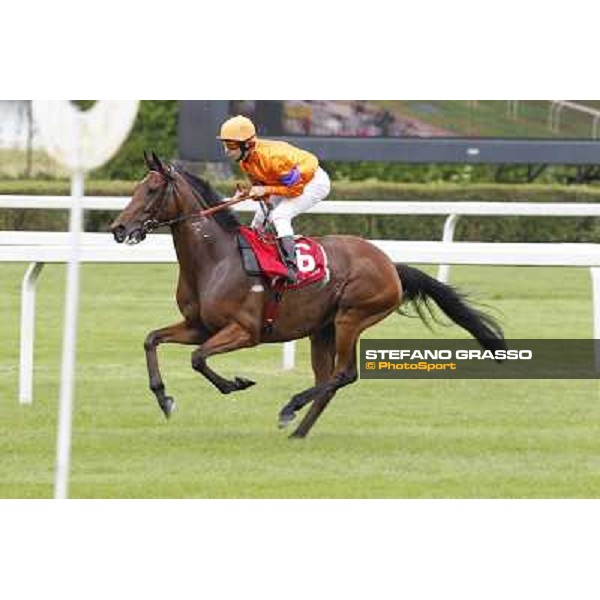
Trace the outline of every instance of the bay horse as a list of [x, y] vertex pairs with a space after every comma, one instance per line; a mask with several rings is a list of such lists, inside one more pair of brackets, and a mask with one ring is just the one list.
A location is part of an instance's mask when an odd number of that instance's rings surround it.
[[294, 395], [279, 413], [279, 427], [285, 427], [305, 405], [313, 403], [290, 437], [304, 438], [338, 390], [357, 380], [357, 343], [362, 332], [397, 310], [404, 301], [414, 304], [420, 317], [426, 321], [425, 307], [431, 312], [430, 299], [453, 321], [470, 333], [486, 349], [506, 348], [502, 329], [494, 318], [470, 305], [462, 293], [415, 268], [392, 262], [387, 255], [366, 240], [348, 235], [334, 235], [317, 238], [327, 254], [331, 280], [323, 287], [311, 286], [285, 292], [280, 304], [278, 317], [270, 331], [263, 328], [263, 312], [270, 290], [261, 278], [246, 275], [236, 240], [240, 221], [231, 209], [220, 210], [211, 217], [198, 216], [199, 210], [219, 206], [223, 200], [210, 183], [187, 172], [180, 165], [163, 162], [154, 152], [151, 157], [143, 153], [149, 172], [135, 187], [131, 201], [109, 227], [117, 242], [138, 243], [160, 225], [169, 225], [180, 269], [176, 297], [183, 321], [149, 332], [144, 343], [150, 386], [165, 416], [170, 417], [175, 401], [166, 393], [157, 358], [157, 347], [164, 343], [197, 345], [191, 356], [191, 366], [225, 395], [254, 385], [253, 381], [237, 376], [230, 381], [208, 367], [207, 360], [211, 356], [265, 343], [274, 343], [310, 337], [314, 386]]

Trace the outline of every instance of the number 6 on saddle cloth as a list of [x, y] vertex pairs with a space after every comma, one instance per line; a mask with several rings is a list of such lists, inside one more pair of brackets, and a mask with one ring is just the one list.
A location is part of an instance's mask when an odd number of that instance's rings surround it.
[[270, 233], [260, 233], [250, 227], [240, 226], [238, 233], [238, 245], [241, 255], [244, 268], [248, 275], [262, 277], [271, 288], [279, 292], [289, 289], [298, 289], [324, 280], [324, 285], [329, 279], [329, 271], [327, 265], [327, 257], [325, 251], [316, 241], [304, 236], [296, 236], [295, 241], [298, 270], [298, 282], [290, 285], [286, 281], [288, 270], [281, 258], [276, 237]]

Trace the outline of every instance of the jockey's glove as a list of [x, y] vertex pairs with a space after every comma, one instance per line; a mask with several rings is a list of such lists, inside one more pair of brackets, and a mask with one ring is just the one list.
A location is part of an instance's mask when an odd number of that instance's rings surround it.
[[257, 200], [265, 196], [266, 194], [266, 190], [265, 186], [255, 185], [250, 189], [250, 197], [253, 199]]

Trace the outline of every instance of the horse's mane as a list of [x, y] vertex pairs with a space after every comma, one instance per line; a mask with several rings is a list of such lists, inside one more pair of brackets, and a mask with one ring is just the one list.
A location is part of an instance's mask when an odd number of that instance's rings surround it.
[[[194, 191], [209, 208], [221, 204], [222, 197], [212, 186], [209, 182], [187, 171], [181, 165], [175, 165], [175, 170], [184, 178]], [[238, 217], [230, 208], [220, 210], [214, 214], [214, 218], [221, 227], [227, 231], [235, 231], [240, 227], [241, 223]]]

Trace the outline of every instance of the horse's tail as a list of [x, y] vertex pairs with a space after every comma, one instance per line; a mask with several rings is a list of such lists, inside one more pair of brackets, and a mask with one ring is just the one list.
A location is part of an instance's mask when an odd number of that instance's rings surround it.
[[424, 306], [433, 317], [432, 308], [429, 301], [431, 298], [450, 319], [473, 335], [486, 350], [506, 349], [502, 328], [493, 317], [476, 309], [469, 305], [464, 294], [451, 286], [443, 283], [415, 268], [400, 264], [396, 264], [396, 269], [401, 280], [404, 292], [404, 300], [412, 303], [423, 321], [427, 323], [427, 316], [423, 310]]

